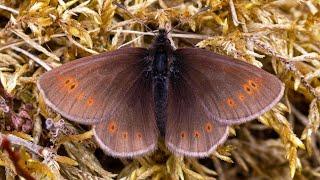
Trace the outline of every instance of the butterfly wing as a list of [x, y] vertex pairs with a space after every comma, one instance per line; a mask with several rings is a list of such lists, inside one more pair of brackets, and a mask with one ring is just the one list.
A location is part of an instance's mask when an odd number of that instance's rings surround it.
[[165, 141], [167, 146], [172, 152], [188, 156], [200, 157], [207, 156], [218, 147], [217, 146], [226, 140], [228, 133], [228, 127], [220, 124], [216, 122], [206, 114], [205, 110], [202, 106], [200, 99], [196, 95], [195, 89], [192, 86], [192, 81], [191, 83], [183, 77], [183, 72], [179, 75], [173, 76], [170, 77], [168, 92], [168, 114], [166, 126]]
[[118, 106], [133, 85], [142, 75], [145, 68], [144, 59], [147, 54], [147, 50], [140, 48], [125, 48], [111, 52], [103, 53], [99, 55], [87, 57], [67, 63], [44, 74], [40, 78], [38, 82], [38, 87], [47, 104], [56, 111], [68, 119], [84, 124], [91, 124], [108, 119], [108, 117]]
[[66, 64], [44, 74], [38, 82], [38, 86], [47, 104], [61, 114], [71, 120], [84, 124], [91, 124], [99, 122], [94, 128], [94, 134], [97, 141], [103, 150], [112, 155], [125, 157], [147, 153], [155, 148], [157, 140], [157, 131], [153, 109], [152, 80], [150, 73], [147, 72], [151, 62], [147, 59], [148, 53], [146, 49], [138, 48], [125, 48], [95, 56], [87, 57]]
[[189, 156], [208, 156], [219, 144], [223, 143], [227, 136], [227, 125], [238, 124], [252, 119], [262, 114], [268, 110], [279, 101], [283, 94], [284, 87], [281, 82], [274, 76], [250, 64], [215, 54], [206, 50], [195, 48], [176, 49], [174, 56], [174, 60], [171, 66], [168, 95], [168, 116], [166, 128], [166, 144], [172, 151]]
[[176, 56], [182, 60], [178, 62], [184, 79], [187, 79], [191, 83], [195, 93], [200, 100], [207, 114], [215, 120], [223, 124], [237, 124], [251, 120], [271, 109], [279, 101], [283, 95], [284, 87], [281, 81], [275, 76], [263, 70], [245, 62], [215, 54], [207, 50], [195, 48], [186, 48], [176, 50]]
[[157, 130], [154, 113], [152, 90], [152, 80], [151, 76], [145, 76], [137, 80], [131, 88], [129, 93], [125, 94], [125, 100], [120, 105], [109, 121], [100, 123], [100, 124], [94, 126], [94, 134], [101, 148], [106, 152], [114, 156], [121, 157], [130, 157], [144, 154], [154, 150], [156, 147], [158, 130]]

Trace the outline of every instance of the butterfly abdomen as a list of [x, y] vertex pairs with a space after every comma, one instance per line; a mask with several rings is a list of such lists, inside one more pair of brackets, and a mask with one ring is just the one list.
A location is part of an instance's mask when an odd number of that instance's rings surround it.
[[155, 106], [155, 118], [156, 116], [157, 125], [161, 135], [164, 135], [166, 121], [167, 97], [167, 77], [168, 55], [164, 52], [156, 52], [154, 56], [153, 65], [153, 90]]
[[155, 115], [158, 129], [160, 132], [160, 134], [164, 136], [165, 129], [167, 116], [167, 83], [166, 79], [160, 78], [156, 78], [158, 79], [154, 79], [153, 83], [153, 87], [155, 107]]

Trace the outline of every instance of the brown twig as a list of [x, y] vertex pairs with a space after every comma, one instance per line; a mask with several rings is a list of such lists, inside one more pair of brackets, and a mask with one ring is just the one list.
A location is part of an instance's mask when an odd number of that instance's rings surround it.
[[19, 153], [12, 150], [11, 148], [11, 144], [9, 140], [5, 137], [2, 138], [1, 147], [5, 150], [6, 150], [9, 156], [9, 157], [14, 165], [17, 173], [18, 175], [23, 177], [27, 180], [35, 180], [28, 171], [24, 168], [23, 168], [19, 162], [21, 158]]

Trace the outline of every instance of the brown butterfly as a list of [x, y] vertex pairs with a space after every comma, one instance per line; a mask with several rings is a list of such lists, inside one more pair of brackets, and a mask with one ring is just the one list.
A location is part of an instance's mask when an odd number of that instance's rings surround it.
[[207, 50], [196, 48], [183, 48], [174, 50], [169, 41], [165, 30], [160, 29], [158, 35], [149, 49], [141, 48], [125, 48], [79, 59], [65, 64], [42, 75], [38, 83], [38, 87], [48, 105], [63, 116], [73, 121], [83, 124], [94, 125], [94, 135], [101, 148], [107, 153], [119, 157], [130, 157], [145, 154], [156, 149], [157, 140], [159, 136], [164, 137], [166, 145], [173, 153], [197, 157], [207, 156], [228, 138], [228, 125], [239, 124], [253, 119], [271, 109], [282, 97], [284, 90], [282, 82], [272, 75], [250, 64], [211, 52]]

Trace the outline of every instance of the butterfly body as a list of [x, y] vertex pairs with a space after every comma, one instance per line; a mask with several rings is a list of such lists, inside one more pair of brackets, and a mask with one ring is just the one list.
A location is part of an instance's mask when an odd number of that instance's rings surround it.
[[272, 108], [283, 97], [284, 85], [274, 76], [250, 64], [224, 56], [219, 55], [206, 50], [195, 48], [189, 48], [173, 49], [168, 39], [166, 30], [159, 30], [159, 34], [155, 39], [154, 43], [149, 49], [141, 48], [124, 48], [94, 56], [87, 57], [65, 64], [42, 75], [38, 83], [38, 87], [48, 105], [68, 119], [84, 124], [93, 124], [95, 138], [102, 149], [107, 153], [117, 157], [131, 157], [145, 154], [155, 150], [159, 135], [163, 137], [168, 148], [174, 153], [189, 156], [200, 157], [207, 156], [226, 140], [228, 133], [228, 126], [245, 122], [253, 119]]
[[168, 81], [168, 77], [170, 73], [168, 70], [170, 69], [170, 65], [172, 61], [173, 57], [173, 50], [168, 39], [166, 35], [166, 31], [160, 28], [159, 34], [156, 38], [153, 44], [149, 50], [150, 52], [150, 59], [152, 62], [153, 94], [154, 98], [155, 110], [155, 114], [158, 130], [163, 137], [165, 134], [165, 130], [167, 114], [167, 101]]

